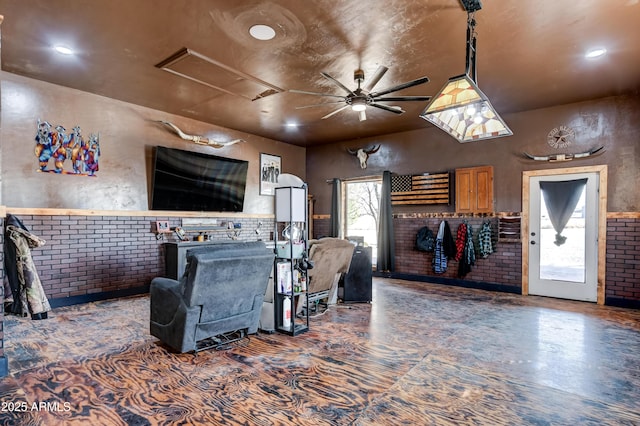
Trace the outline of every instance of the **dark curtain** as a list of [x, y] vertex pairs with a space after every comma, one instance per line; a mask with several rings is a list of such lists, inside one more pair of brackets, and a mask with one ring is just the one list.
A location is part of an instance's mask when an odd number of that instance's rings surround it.
[[557, 246], [564, 244], [567, 238], [561, 235], [561, 234], [573, 213], [588, 179], [583, 179], [564, 181], [540, 181], [540, 188], [546, 205], [550, 220], [556, 232], [556, 238], [554, 242]]
[[378, 245], [377, 260], [377, 270], [381, 272], [384, 271], [389, 271], [391, 272], [395, 270], [395, 258], [394, 235], [392, 211], [391, 198], [391, 173], [388, 171], [384, 171], [382, 180], [380, 206], [379, 209], [379, 220], [377, 241]]
[[339, 237], [341, 225], [340, 221], [341, 213], [341, 182], [339, 178], [334, 178], [332, 182], [332, 196], [331, 201], [330, 224], [330, 228], [329, 232], [331, 237]]

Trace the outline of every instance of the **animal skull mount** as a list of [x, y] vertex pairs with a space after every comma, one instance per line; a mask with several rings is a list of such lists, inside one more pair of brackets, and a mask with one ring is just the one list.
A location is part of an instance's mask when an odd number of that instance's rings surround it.
[[377, 145], [372, 148], [368, 149], [361, 148], [356, 150], [347, 149], [348, 153], [357, 157], [360, 163], [360, 167], [363, 169], [367, 169], [367, 161], [370, 155], [376, 153], [380, 149], [380, 145]]

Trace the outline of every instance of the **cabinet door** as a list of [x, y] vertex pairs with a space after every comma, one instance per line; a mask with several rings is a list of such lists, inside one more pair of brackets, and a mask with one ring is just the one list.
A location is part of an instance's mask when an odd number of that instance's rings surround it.
[[476, 175], [476, 208], [475, 212], [484, 213], [493, 212], [493, 168], [489, 166], [485, 167], [477, 168], [475, 175]]
[[456, 170], [456, 178], [455, 182], [456, 188], [456, 212], [467, 213], [473, 212], [475, 205], [475, 201], [471, 199], [474, 192], [472, 185], [472, 171], [468, 169], [463, 170]]
[[470, 168], [456, 169], [456, 212], [461, 213], [488, 213], [493, 211], [493, 166], [483, 166]]

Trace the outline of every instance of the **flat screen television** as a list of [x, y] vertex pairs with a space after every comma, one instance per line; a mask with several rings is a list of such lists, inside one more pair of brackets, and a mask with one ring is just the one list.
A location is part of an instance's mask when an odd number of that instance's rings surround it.
[[151, 203], [151, 210], [191, 211], [242, 212], [243, 208], [248, 166], [248, 161], [227, 158], [195, 152], [171, 148], [156, 146], [154, 150]]

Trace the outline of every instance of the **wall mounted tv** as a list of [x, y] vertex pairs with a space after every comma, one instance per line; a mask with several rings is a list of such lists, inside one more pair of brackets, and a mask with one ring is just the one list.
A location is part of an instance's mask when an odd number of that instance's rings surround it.
[[154, 161], [152, 183], [151, 210], [189, 211], [242, 212], [243, 208], [248, 166], [248, 161], [227, 158], [195, 152], [158, 146], [154, 150]]

